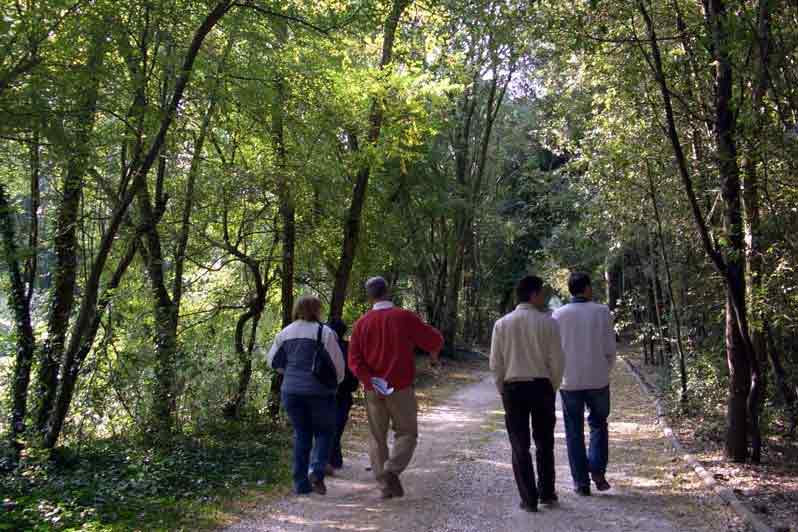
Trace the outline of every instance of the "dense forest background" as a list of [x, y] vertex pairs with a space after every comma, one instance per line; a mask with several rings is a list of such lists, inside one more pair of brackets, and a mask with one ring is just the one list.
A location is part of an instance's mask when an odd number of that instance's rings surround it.
[[562, 301], [568, 270], [591, 272], [601, 298], [616, 311], [619, 333], [644, 347], [647, 362], [658, 366], [676, 412], [723, 419], [722, 444], [734, 462], [767, 460], [769, 443], [795, 434], [798, 383], [796, 232], [798, 225], [798, 3], [785, 0], [595, 0], [574, 2], [494, 0], [211, 1], [3, 0], [0, 22], [0, 274], [0, 358], [5, 469], [16, 468], [26, 449], [67, 449], [87, 443], [122, 439], [143, 446], [169, 446], [206, 434], [220, 424], [275, 419], [278, 379], [264, 367], [262, 352], [289, 319], [294, 296], [307, 291], [321, 295], [329, 314], [352, 322], [367, 308], [361, 288], [365, 278], [379, 273], [389, 279], [397, 300], [443, 330], [449, 356], [488, 342], [493, 320], [513, 306], [513, 282], [529, 271], [544, 277]]

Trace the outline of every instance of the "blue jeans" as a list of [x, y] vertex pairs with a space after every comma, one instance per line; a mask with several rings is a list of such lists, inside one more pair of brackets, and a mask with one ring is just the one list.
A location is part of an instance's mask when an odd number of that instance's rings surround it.
[[[596, 475], [605, 475], [609, 456], [608, 443], [609, 436], [607, 419], [610, 411], [610, 391], [608, 386], [600, 389], [569, 391], [561, 390], [562, 405], [566, 435], [566, 441], [571, 472], [575, 487], [590, 487], [589, 473]], [[588, 422], [590, 429], [589, 451], [586, 452], [584, 432], [584, 416], [585, 406], [589, 410]]]
[[[324, 479], [324, 470], [329, 458], [333, 438], [336, 427], [335, 420], [336, 416], [334, 395], [323, 396], [300, 395], [287, 393], [282, 393], [282, 402], [294, 430], [294, 448], [293, 477], [294, 487], [297, 494], [309, 493], [311, 488], [308, 476], [308, 469], [320, 479]], [[311, 464], [311, 449], [313, 449], [313, 455]]]

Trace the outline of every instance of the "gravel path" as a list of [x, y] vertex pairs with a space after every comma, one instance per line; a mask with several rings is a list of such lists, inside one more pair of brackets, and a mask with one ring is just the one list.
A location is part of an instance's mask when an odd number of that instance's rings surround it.
[[[667, 448], [649, 418], [634, 413], [643, 401], [627, 374], [619, 379], [616, 370], [611, 423], [611, 469], [607, 476], [615, 488], [609, 492], [588, 498], [577, 497], [572, 491], [560, 411], [556, 431], [557, 488], [560, 498], [560, 506], [533, 514], [520, 511], [510, 463], [510, 449], [503, 423], [503, 412], [493, 384], [488, 378], [464, 388], [443, 404], [424, 413], [420, 422], [420, 442], [411, 466], [402, 477], [407, 494], [404, 498], [380, 502], [371, 474], [365, 470], [369, 458], [363, 453], [348, 456], [346, 468], [328, 481], [328, 496], [291, 497], [275, 503], [229, 528], [229, 532], [260, 531], [276, 532], [349, 530], [354, 531], [400, 530], [404, 532], [480, 532], [499, 530], [627, 532], [632, 531], [674, 532], [680, 530], [731, 530], [719, 508], [699, 494], [675, 493], [667, 488], [679, 474], [680, 465], [662, 452]], [[624, 414], [628, 405], [630, 414]]]

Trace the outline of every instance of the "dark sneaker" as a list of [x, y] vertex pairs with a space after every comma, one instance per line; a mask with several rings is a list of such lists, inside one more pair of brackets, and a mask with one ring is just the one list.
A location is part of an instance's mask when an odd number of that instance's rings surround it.
[[326, 495], [327, 489], [323, 479], [316, 475], [314, 472], [309, 475], [309, 480], [311, 484], [311, 488], [313, 492], [322, 495]]
[[384, 473], [384, 479], [386, 487], [389, 489], [393, 497], [404, 497], [404, 492], [403, 487], [397, 474], [389, 472]]
[[537, 505], [530, 505], [525, 502], [522, 501], [519, 506], [519, 508], [527, 512], [532, 513], [537, 513], [538, 511]]
[[384, 473], [377, 476], [377, 481], [380, 487], [380, 496], [383, 500], [392, 498], [394, 496], [393, 491], [389, 485], [387, 481], [387, 473]]
[[603, 474], [601, 475], [592, 475], [593, 482], [594, 482], [598, 491], [606, 491], [612, 488]]
[[542, 505], [549, 506], [553, 506], [557, 504], [558, 504], [558, 496], [555, 494], [551, 494], [553, 495], [542, 497], [541, 496], [540, 503]]
[[295, 487], [295, 494], [298, 496], [303, 496], [308, 495], [312, 493], [312, 489], [308, 484], [307, 488], [306, 486], [299, 487]]
[[579, 486], [574, 490], [578, 495], [583, 496], [591, 496], [591, 491], [589, 486]]
[[325, 464], [325, 476], [334, 476], [335, 472], [335, 467], [329, 464]]

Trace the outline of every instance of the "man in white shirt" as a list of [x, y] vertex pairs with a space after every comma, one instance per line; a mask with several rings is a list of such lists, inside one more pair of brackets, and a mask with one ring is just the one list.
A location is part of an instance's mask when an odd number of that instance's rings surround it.
[[[556, 310], [553, 315], [559, 326], [565, 358], [565, 368], [561, 394], [569, 462], [576, 493], [586, 496], [590, 496], [590, 476], [599, 491], [609, 490], [610, 486], [605, 477], [608, 460], [608, 418], [610, 411], [609, 375], [616, 360], [616, 345], [612, 314], [607, 306], [592, 302], [592, 288], [588, 274], [575, 272], [570, 275], [568, 285], [572, 298], [570, 303]], [[589, 410], [590, 441], [588, 452], [585, 447], [584, 426], [584, 416], [585, 407]]]
[[[555, 403], [555, 391], [559, 386], [562, 378], [564, 359], [557, 324], [552, 318], [541, 310], [545, 304], [542, 279], [528, 275], [517, 284], [516, 292], [519, 303], [515, 310], [496, 322], [493, 329], [490, 357], [490, 366], [504, 405], [506, 425], [512, 449], [512, 466], [521, 501], [521, 509], [536, 513], [539, 501], [543, 505], [556, 503], [554, 451]], [[536, 485], [530, 450], [530, 418], [535, 445], [538, 480]]]

